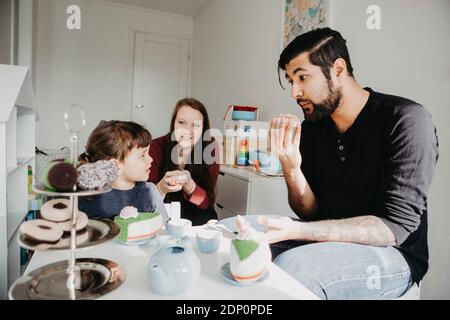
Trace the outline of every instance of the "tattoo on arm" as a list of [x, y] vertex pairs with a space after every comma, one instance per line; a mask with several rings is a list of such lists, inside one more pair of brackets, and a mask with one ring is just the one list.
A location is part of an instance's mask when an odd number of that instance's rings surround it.
[[339, 220], [330, 220], [306, 223], [304, 223], [304, 228], [302, 233], [304, 237], [304, 240], [324, 242], [343, 242], [356, 243], [375, 246], [396, 246], [396, 241], [395, 236], [383, 221], [377, 217], [369, 215]]

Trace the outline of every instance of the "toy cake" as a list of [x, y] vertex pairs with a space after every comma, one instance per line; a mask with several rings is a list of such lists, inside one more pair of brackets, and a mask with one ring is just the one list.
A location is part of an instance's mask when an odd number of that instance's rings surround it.
[[271, 259], [271, 253], [269, 245], [263, 233], [257, 231], [249, 225], [247, 221], [238, 216], [237, 219], [241, 225], [239, 236], [231, 241], [230, 254], [230, 270], [233, 277], [236, 281], [242, 284], [250, 284], [260, 279], [264, 274]]
[[121, 210], [120, 215], [114, 218], [114, 222], [118, 224], [121, 230], [118, 240], [124, 243], [130, 243], [154, 237], [161, 229], [163, 225], [163, 217], [157, 212], [151, 212], [139, 213], [136, 207], [126, 207]]

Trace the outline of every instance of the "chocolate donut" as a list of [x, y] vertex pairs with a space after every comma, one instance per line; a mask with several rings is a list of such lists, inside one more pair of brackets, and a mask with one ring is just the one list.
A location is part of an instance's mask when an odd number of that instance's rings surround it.
[[61, 227], [57, 223], [41, 219], [36, 219], [28, 221], [22, 223], [19, 229], [19, 231], [31, 240], [39, 242], [50, 243], [57, 243], [63, 235], [63, 231]]
[[72, 217], [72, 212], [71, 207], [70, 200], [62, 198], [54, 199], [44, 203], [41, 208], [41, 216], [43, 219], [55, 222], [60, 222], [70, 220]]
[[78, 175], [77, 169], [70, 163], [62, 161], [52, 161], [49, 165], [44, 171], [42, 178], [42, 182], [46, 188], [52, 191], [71, 192], [76, 191], [76, 187]]

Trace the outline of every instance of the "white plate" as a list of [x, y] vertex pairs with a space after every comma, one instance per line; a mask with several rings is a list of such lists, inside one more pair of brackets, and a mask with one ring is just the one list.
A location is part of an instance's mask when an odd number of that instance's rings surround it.
[[124, 242], [118, 239], [118, 238], [116, 239], [120, 244], [132, 246], [139, 246], [144, 245], [149, 243], [155, 239], [156, 239], [156, 235], [153, 236], [148, 238], [147, 238], [139, 240], [134, 241]]
[[[77, 249], [91, 248], [92, 247], [114, 239], [120, 235], [120, 227], [116, 223], [111, 220], [103, 218], [89, 218], [87, 227], [88, 236], [88, 240], [77, 245]], [[39, 250], [65, 250], [70, 249], [70, 241], [61, 239], [58, 243], [54, 244], [42, 243], [38, 241], [32, 241], [21, 233], [18, 238], [18, 242], [20, 246], [26, 249], [34, 251]]]
[[[17, 279], [11, 287], [9, 293], [10, 300], [67, 300], [74, 299], [70, 291], [67, 287], [67, 276], [68, 261], [61, 261], [41, 267]], [[79, 278], [79, 288], [74, 290], [75, 299], [96, 299], [118, 288], [125, 280], [125, 272], [116, 262], [104, 259], [90, 258], [78, 258], [75, 263], [80, 270]]]
[[266, 270], [264, 274], [261, 278], [256, 281], [252, 283], [246, 284], [241, 283], [236, 281], [233, 277], [230, 270], [230, 263], [225, 263], [220, 269], [220, 273], [225, 280], [230, 283], [237, 286], [250, 286], [260, 284], [264, 282], [268, 279], [270, 274], [269, 270]]

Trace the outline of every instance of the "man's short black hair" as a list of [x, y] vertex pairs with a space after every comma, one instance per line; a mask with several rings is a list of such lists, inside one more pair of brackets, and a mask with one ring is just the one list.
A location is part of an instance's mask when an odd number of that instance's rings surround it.
[[286, 72], [286, 66], [292, 59], [305, 52], [309, 53], [309, 59], [312, 64], [321, 67], [323, 73], [328, 80], [331, 80], [330, 69], [334, 63], [339, 58], [345, 59], [349, 76], [353, 77], [353, 68], [350, 61], [350, 58], [346, 44], [346, 41], [339, 32], [327, 27], [316, 29], [298, 36], [291, 42], [288, 45], [281, 54], [278, 64], [278, 71], [282, 70]]

